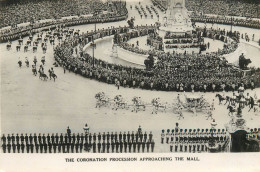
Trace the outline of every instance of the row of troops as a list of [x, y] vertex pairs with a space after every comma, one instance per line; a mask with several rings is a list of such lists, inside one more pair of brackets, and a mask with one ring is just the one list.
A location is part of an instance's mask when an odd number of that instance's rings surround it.
[[247, 134], [247, 138], [250, 139], [250, 138], [255, 139], [256, 139], [260, 140], [260, 128], [256, 129], [258, 128], [253, 128], [255, 129], [250, 129], [250, 130]]
[[129, 142], [125, 141], [120, 141], [119, 143], [118, 139], [116, 142], [112, 141], [111, 144], [109, 141], [105, 141], [96, 143], [95, 140], [93, 143], [89, 142], [84, 142], [86, 143], [76, 141], [76, 143], [72, 142], [71, 143], [67, 142], [68, 143], [62, 142], [56, 143], [55, 140], [52, 144], [52, 142], [45, 143], [39, 142], [39, 145], [37, 142], [33, 143], [26, 143], [22, 142], [21, 144], [19, 143], [3, 143], [2, 146], [3, 153], [34, 153], [34, 151], [37, 153], [82, 153], [83, 149], [87, 152], [98, 153], [132, 153], [140, 153], [142, 150], [142, 153], [147, 152], [153, 152], [154, 150], [155, 143], [152, 139], [152, 141], [147, 140], [147, 142], [138, 140], [137, 143], [134, 139], [133, 142], [130, 139]]
[[190, 142], [194, 143], [199, 142], [201, 141], [206, 142], [213, 138], [214, 138], [214, 140], [221, 142], [227, 140], [229, 136], [225, 130], [225, 129], [201, 129], [193, 129], [195, 130], [189, 129], [190, 130], [186, 129], [172, 129], [170, 133], [170, 128], [169, 130], [168, 128], [166, 133], [165, 130], [162, 130], [161, 137], [161, 144], [164, 144], [164, 140], [166, 144], [169, 144], [171, 140], [171, 142], [179, 143], [182, 142]]
[[16, 137], [13, 133], [12, 135], [8, 134], [6, 137], [3, 133], [3, 135], [1, 139], [3, 144], [4, 143], [24, 143], [24, 141], [27, 145], [28, 143], [32, 144], [33, 142], [36, 143], [52, 143], [56, 142], [57, 143], [61, 142], [61, 143], [65, 142], [66, 143], [87, 142], [91, 143], [92, 141], [100, 143], [101, 141], [105, 142], [105, 141], [109, 142], [110, 141], [124, 141], [122, 142], [139, 141], [143, 142], [152, 141], [153, 135], [151, 131], [150, 134], [145, 133], [147, 132], [142, 133], [141, 131], [137, 131], [135, 134], [133, 130], [131, 134], [128, 130], [128, 133], [124, 132], [125, 133], [119, 132], [119, 134], [111, 132], [111, 133], [107, 132], [107, 133], [103, 132], [103, 134], [99, 133], [98, 134], [94, 133], [93, 136], [91, 133], [79, 134], [78, 132], [77, 136], [74, 132], [73, 134], [67, 133], [58, 135], [58, 133], [50, 135], [50, 134], [45, 135], [45, 134], [41, 135], [41, 133], [32, 135], [32, 134], [29, 135], [25, 134], [25, 135], [21, 134], [21, 135], [17, 134]]

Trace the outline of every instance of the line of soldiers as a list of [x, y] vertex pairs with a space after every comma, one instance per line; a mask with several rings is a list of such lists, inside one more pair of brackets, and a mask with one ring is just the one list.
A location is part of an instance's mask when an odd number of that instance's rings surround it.
[[173, 152], [207, 152], [208, 150], [208, 144], [210, 140], [214, 139], [219, 146], [220, 151], [221, 150], [225, 150], [224, 149], [225, 142], [229, 137], [226, 132], [225, 129], [219, 130], [221, 129], [204, 129], [196, 129], [188, 129], [173, 129], [170, 133], [170, 129], [167, 129], [167, 131], [165, 134], [165, 130], [162, 130], [161, 137], [161, 144], [164, 144], [164, 140], [166, 136], [165, 144], [170, 144], [170, 151]]
[[250, 132], [248, 132], [247, 136], [248, 140], [249, 138], [256, 139], [260, 140], [260, 128], [256, 129], [258, 128], [253, 128], [255, 129], [250, 129]]
[[45, 136], [45, 134], [41, 135], [41, 133], [37, 135], [35, 133], [34, 135], [30, 134], [21, 135], [17, 134], [16, 137], [14, 134], [5, 136], [4, 133], [1, 139], [2, 141], [2, 145], [3, 153], [17, 153], [15, 152], [22, 153], [26, 152], [29, 153], [34, 153], [34, 151], [37, 153], [70, 153], [68, 152], [76, 153], [80, 153], [84, 150], [88, 152], [96, 153], [97, 152], [101, 153], [110, 152], [110, 147], [112, 153], [117, 152], [123, 152], [123, 147], [125, 152], [144, 152], [146, 147], [147, 152], [151, 151], [152, 153], [154, 150], [154, 146], [153, 135], [151, 131], [150, 134], [144, 133], [139, 129], [135, 134], [134, 131], [130, 134], [130, 132], [126, 133], [119, 132], [119, 134], [111, 132], [94, 134], [88, 133], [75, 134], [67, 133], [58, 135], [58, 133], [50, 135]]

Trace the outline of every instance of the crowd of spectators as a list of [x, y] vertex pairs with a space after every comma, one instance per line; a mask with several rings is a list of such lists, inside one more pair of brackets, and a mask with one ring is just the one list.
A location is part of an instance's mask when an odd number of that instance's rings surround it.
[[255, 0], [186, 0], [186, 4], [185, 4], [188, 11], [192, 11], [203, 14], [212, 14], [228, 16], [236, 16], [254, 18], [260, 18], [259, 3], [260, 5], [259, 1]]
[[[206, 54], [173, 54], [161, 52], [154, 54], [157, 58], [157, 62], [152, 70], [146, 70], [122, 66], [123, 65], [110, 64], [104, 61], [95, 59], [86, 53], [82, 53], [80, 58], [75, 57], [71, 54], [71, 50], [80, 42], [83, 46], [87, 43], [79, 40], [85, 40], [85, 37], [92, 37], [88, 35], [81, 35], [81, 38], [75, 38], [63, 43], [55, 48], [55, 59], [60, 65], [85, 77], [92, 78], [110, 84], [126, 83], [124, 86], [129, 87], [147, 89], [152, 89], [170, 91], [229, 91], [233, 90], [231, 86], [234, 84], [237, 90], [242, 83], [244, 85], [245, 89], [257, 87], [259, 86], [259, 75], [252, 74], [252, 76], [244, 75], [244, 72], [238, 68], [230, 64], [228, 64], [226, 59], [222, 55], [233, 50], [224, 48], [221, 52]], [[211, 32], [222, 32], [225, 36], [226, 34], [235, 39], [238, 35], [238, 33], [231, 33], [223, 30], [215, 31]], [[127, 33], [127, 28], [124, 32], [120, 33]], [[209, 32], [201, 34], [207, 34]]]
[[[70, 26], [86, 24], [97, 23], [109, 22], [113, 22], [121, 20], [125, 20], [128, 16], [128, 13], [125, 4], [120, 2], [114, 2], [113, 4], [115, 9], [115, 13], [111, 13], [93, 16], [89, 16], [85, 17], [86, 16], [75, 17], [70, 19], [68, 18], [66, 19], [54, 20], [43, 22], [37, 22], [29, 24], [30, 25], [15, 27], [7, 28], [0, 31], [0, 42], [6, 42], [9, 40], [13, 40], [17, 39], [21, 37], [27, 36], [31, 34], [37, 33], [43, 30], [47, 30], [51, 29], [56, 28], [57, 25], [63, 25], [68, 27]], [[120, 11], [122, 12], [117, 12]]]
[[24, 1], [18, 1], [17, 3], [9, 4], [4, 4], [0, 6], [1, 13], [0, 14], [0, 27], [11, 26], [22, 23], [31, 22], [48, 19], [60, 19], [61, 17], [76, 16], [93, 14], [97, 11], [107, 10], [107, 5], [100, 0], [26, 0]]

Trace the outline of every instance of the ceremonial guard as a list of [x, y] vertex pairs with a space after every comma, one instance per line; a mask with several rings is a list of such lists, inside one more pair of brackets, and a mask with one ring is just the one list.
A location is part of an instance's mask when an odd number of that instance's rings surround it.
[[110, 145], [109, 139], [106, 144], [107, 149], [107, 153], [109, 153]]
[[169, 134], [170, 130], [168, 129], [167, 128], [166, 139], [166, 143], [169, 144], [170, 132]]
[[165, 143], [164, 142], [165, 135], [164, 130], [162, 130], [161, 137], [161, 144]]

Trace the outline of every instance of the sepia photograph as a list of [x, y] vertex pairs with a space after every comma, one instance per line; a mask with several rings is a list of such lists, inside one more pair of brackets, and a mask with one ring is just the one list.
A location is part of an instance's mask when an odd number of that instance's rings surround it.
[[[65, 167], [74, 164], [90, 164], [101, 167], [105, 164], [113, 166], [117, 163], [122, 165], [132, 164], [140, 167], [144, 165], [152, 171], [159, 171], [164, 163], [169, 164], [169, 168], [164, 167], [166, 171], [182, 168], [181, 162], [188, 163], [189, 171], [201, 171], [190, 166], [194, 163], [208, 164], [203, 168], [209, 170], [211, 160], [222, 164], [221, 160], [227, 162], [236, 161], [237, 165], [229, 164], [230, 171], [260, 171], [260, 166], [256, 165], [260, 160], [260, 0], [0, 0], [0, 79], [1, 85], [0, 132], [1, 138], [0, 171], [35, 171], [33, 167], [26, 170], [22, 167], [26, 164], [37, 165], [41, 162], [45, 164], [66, 164], [63, 168], [52, 171], [72, 171]], [[82, 166], [83, 172], [94, 167]], [[46, 171], [43, 167], [39, 166], [37, 171]], [[220, 166], [218, 171], [228, 170]], [[131, 171], [130, 168], [124, 167], [124, 171]], [[47, 172], [52, 170], [49, 166]]]

